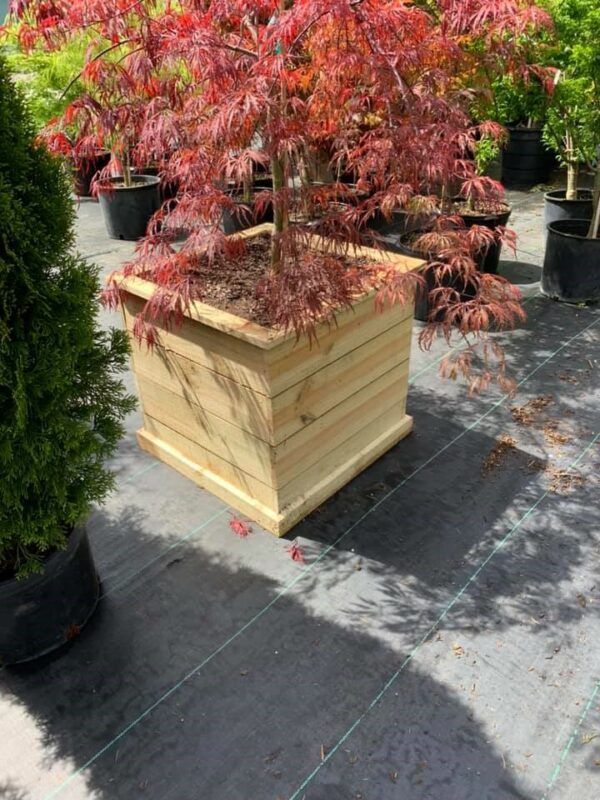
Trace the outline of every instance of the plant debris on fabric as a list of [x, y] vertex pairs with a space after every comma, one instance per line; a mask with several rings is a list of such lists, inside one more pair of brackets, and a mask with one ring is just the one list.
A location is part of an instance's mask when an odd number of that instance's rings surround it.
[[545, 408], [553, 402], [552, 396], [540, 396], [529, 401], [522, 406], [518, 407], [512, 407], [510, 410], [514, 421], [521, 426], [529, 427], [533, 425], [538, 421], [539, 415]]
[[503, 434], [497, 440], [495, 445], [483, 462], [482, 467], [482, 474], [486, 475], [503, 465], [509, 455], [514, 454], [517, 450], [517, 443], [515, 439], [509, 435]]

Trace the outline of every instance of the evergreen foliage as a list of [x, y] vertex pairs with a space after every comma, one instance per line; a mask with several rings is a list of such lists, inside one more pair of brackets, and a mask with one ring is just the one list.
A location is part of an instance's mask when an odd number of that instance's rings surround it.
[[34, 127], [4, 62], [0, 60], [0, 557], [0, 577], [23, 576], [43, 569], [43, 555], [65, 546], [71, 527], [87, 513], [91, 503], [101, 501], [113, 486], [113, 478], [104, 465], [123, 433], [122, 419], [134, 407], [134, 399], [127, 395], [118, 374], [125, 367], [128, 347], [125, 333], [118, 331], [102, 332], [97, 325], [98, 270], [73, 253], [73, 204], [60, 163], [34, 142]]

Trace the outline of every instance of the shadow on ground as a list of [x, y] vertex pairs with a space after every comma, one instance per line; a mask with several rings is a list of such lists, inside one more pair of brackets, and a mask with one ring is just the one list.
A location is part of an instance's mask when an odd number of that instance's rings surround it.
[[[198, 539], [166, 552], [158, 530], [169, 526], [168, 507], [150, 528], [142, 497], [123, 501], [118, 514], [100, 510], [92, 521], [104, 565], [136, 553], [154, 565], [113, 586], [88, 627], [69, 649], [50, 660], [0, 673], [0, 701], [6, 734], [0, 746], [6, 773], [0, 786], [2, 800], [132, 800], [287, 800], [369, 704], [495, 546], [549, 488], [546, 465], [564, 466], [582, 450], [588, 430], [597, 429], [596, 371], [585, 363], [598, 333], [582, 335], [575, 347], [536, 371], [511, 405], [552, 394], [552, 412], [565, 426], [567, 438], [558, 452], [538, 427], [518, 429], [507, 407], [471, 430], [495, 399], [465, 398], [463, 390], [440, 382], [433, 371], [411, 388], [409, 411], [415, 416], [415, 432], [293, 531], [313, 559], [334, 541], [337, 546], [284, 597], [276, 557], [252, 569], [229, 557], [232, 549], [225, 538], [217, 555]], [[444, 683], [413, 660], [371, 715], [372, 722], [346, 742], [297, 800], [534, 800], [509, 770], [485, 720], [479, 717], [451, 679]], [[564, 632], [582, 611], [576, 599], [559, 589], [598, 557], [591, 477], [578, 492], [559, 493], [525, 522], [527, 535], [508, 541], [443, 624], [460, 632], [513, 631], [534, 620], [523, 632], [523, 649], [543, 631], [534, 622], [543, 615]], [[510, 336], [510, 359], [518, 376], [528, 374], [599, 315], [535, 299], [526, 325]], [[487, 473], [483, 466], [503, 432], [515, 436], [516, 446]], [[494, 686], [508, 694], [513, 676], [493, 676]], [[188, 487], [206, 514], [211, 500], [198, 490]], [[182, 501], [179, 488], [168, 493], [172, 505]], [[134, 450], [124, 447], [123, 464], [133, 460]], [[547, 732], [548, 752], [556, 745], [553, 731]], [[63, 789], [59, 788], [76, 770], [83, 770]], [[578, 417], [570, 422], [564, 413], [575, 409]], [[597, 615], [598, 603], [586, 611]]]
[[[84, 771], [73, 794], [74, 784], [51, 796], [116, 800], [134, 797], [221, 800], [288, 798], [304, 778], [365, 707], [365, 703], [397, 667], [404, 656], [369, 635], [334, 625], [308, 613], [301, 603], [289, 596], [280, 600], [274, 613], [187, 681], [142, 719], [140, 715], [209, 655], [211, 648], [241, 621], [273, 600], [278, 586], [245, 569], [232, 570], [207, 558], [199, 548], [183, 547], [174, 562], [129, 595], [106, 597], [86, 631], [66, 652], [34, 665], [6, 670], [0, 677], [2, 693], [16, 701], [7, 714], [27, 712], [27, 726], [34, 726], [41, 741], [37, 754], [27, 747], [7, 767], [8, 777], [1, 795], [4, 800], [27, 800], [44, 796], [69, 776], [64, 765], [77, 770], [137, 718], [138, 722]], [[453, 692], [415, 669], [404, 674], [401, 691], [386, 700], [398, 708], [378, 724], [378, 740], [358, 749], [350, 741], [323, 770], [318, 785], [305, 789], [306, 800], [363, 798], [444, 799], [532, 800], [515, 784], [469, 707]], [[138, 534], [133, 518], [128, 523], [128, 535], [135, 538]], [[60, 764], [59, 775], [44, 775]], [[232, 590], [242, 602], [231, 602]]]

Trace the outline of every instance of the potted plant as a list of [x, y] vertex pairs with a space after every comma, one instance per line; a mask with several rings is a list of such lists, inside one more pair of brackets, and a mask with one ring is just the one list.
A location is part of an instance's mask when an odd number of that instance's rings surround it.
[[[139, 444], [274, 532], [282, 534], [404, 436], [413, 425], [406, 411], [413, 292], [421, 262], [365, 245], [370, 235], [365, 223], [375, 210], [392, 209], [430, 183], [440, 185], [458, 177], [462, 185], [474, 177], [474, 167], [462, 162], [473, 137], [464, 94], [453, 79], [462, 57], [461, 42], [479, 17], [491, 47], [526, 20], [530, 5], [515, 1], [500, 25], [492, 2], [475, 3], [467, 14], [451, 4], [444, 21], [423, 7], [377, 0], [323, 4], [314, 0], [211, 3], [182, 2], [157, 10], [155, 3], [138, 2], [127, 8], [102, 0], [103, 19], [109, 19], [114, 45], [128, 41], [122, 66], [146, 86], [151, 80], [160, 103], [148, 105], [138, 135], [140, 149], [166, 156], [165, 177], [178, 183], [177, 205], [161, 210], [133, 260], [111, 279], [106, 302], [120, 303], [134, 344], [132, 357], [145, 416]], [[510, 324], [521, 315], [518, 292], [495, 275], [482, 275], [463, 253], [446, 267], [467, 273], [475, 288], [467, 304], [448, 293], [442, 320], [432, 321], [424, 333], [424, 347], [439, 333], [448, 335], [460, 315], [462, 332], [483, 335], [489, 326]], [[238, 186], [267, 155], [270, 166], [273, 222], [229, 236], [222, 230], [222, 211], [230, 203], [229, 180]], [[341, 181], [321, 186], [300, 179], [307, 153], [322, 152], [328, 148], [332, 176], [347, 172], [357, 184], [351, 202], [340, 203]], [[472, 354], [460, 363], [477, 390], [496, 378], [505, 386], [501, 363], [490, 365], [498, 351], [483, 346], [481, 373]], [[100, 19], [96, 5], [76, 0], [66, 9], [59, 28], [67, 32]], [[172, 83], [184, 64], [190, 80]], [[466, 228], [458, 234], [466, 242], [473, 234]]]
[[0, 60], [0, 213], [3, 219], [0, 244], [0, 450], [2, 454], [2, 479], [0, 483], [0, 664], [29, 660], [57, 647], [74, 637], [86, 622], [98, 602], [98, 580], [84, 525], [92, 503], [101, 501], [112, 487], [112, 478], [102, 464], [112, 454], [122, 433], [122, 419], [135, 403], [126, 393], [116, 373], [125, 368], [128, 346], [123, 332], [102, 333], [97, 326], [97, 270], [73, 253], [73, 210], [68, 185], [59, 162], [34, 141], [34, 128], [4, 63]]
[[[556, 58], [559, 69], [546, 131], [547, 140], [554, 146], [568, 171], [568, 183], [564, 198], [552, 194], [547, 197], [546, 211], [548, 220], [546, 250], [542, 273], [542, 291], [553, 298], [569, 302], [591, 302], [600, 300], [600, 171], [597, 164], [600, 151], [600, 64], [598, 58], [598, 5], [591, 0], [549, 0], [549, 6], [555, 22], [559, 44], [563, 43]], [[586, 163], [595, 174], [593, 189], [588, 193], [578, 187], [578, 166]]]
[[[445, 294], [435, 290], [453, 288], [467, 302], [476, 292], [476, 284], [458, 268], [449, 272], [448, 264], [453, 262], [458, 265], [462, 259], [470, 259], [480, 273], [497, 274], [503, 241], [514, 247], [515, 234], [506, 228], [512, 210], [504, 198], [504, 190], [501, 184], [484, 174], [498, 154], [506, 135], [504, 129], [492, 122], [470, 129], [467, 152], [457, 151], [457, 163], [464, 167], [461, 157], [474, 153], [475, 175], [463, 178], [460, 195], [451, 197], [445, 184], [440, 195], [411, 199], [413, 210], [421, 209], [420, 217], [414, 214], [406, 217], [404, 228], [394, 246], [407, 256], [425, 258], [429, 263], [423, 271], [425, 282], [418, 289], [415, 308], [415, 318], [422, 321], [440, 317], [442, 310], [436, 307]], [[393, 241], [388, 240], [388, 246], [394, 247]]]
[[561, 220], [590, 220], [592, 216], [592, 189], [580, 187], [579, 175], [581, 167], [595, 164], [597, 156], [596, 149], [600, 140], [597, 131], [600, 124], [600, 112], [598, 108], [599, 90], [594, 79], [594, 63], [597, 33], [596, 5], [588, 0], [548, 0], [548, 6], [553, 17], [556, 34], [556, 42], [553, 54], [553, 62], [556, 68], [552, 97], [548, 110], [544, 133], [545, 142], [557, 153], [559, 162], [567, 171], [567, 187], [546, 193], [544, 222], [546, 227], [549, 223]]
[[[471, 60], [465, 73], [465, 90], [472, 93], [471, 113], [476, 121], [492, 120], [506, 127], [508, 134], [504, 141], [501, 156], [501, 181], [508, 188], [525, 188], [547, 181], [553, 162], [552, 153], [545, 148], [542, 139], [542, 131], [551, 83], [551, 72], [546, 66], [552, 41], [552, 20], [542, 1], [540, 5], [530, 4], [525, 21], [512, 36], [510, 42], [496, 42], [491, 46], [480, 34], [480, 26], [476, 26], [470, 34], [469, 52]], [[497, 3], [495, 11], [499, 19], [513, 12], [510, 8]], [[494, 145], [494, 141], [487, 141], [484, 146]]]
[[79, 156], [91, 157], [99, 151], [110, 151], [112, 157], [107, 165], [97, 173], [92, 182], [92, 193], [98, 197], [108, 234], [111, 238], [136, 241], [146, 234], [149, 221], [161, 206], [161, 176], [147, 173], [143, 169], [152, 160], [152, 154], [139, 147], [139, 132], [149, 103], [156, 100], [153, 83], [136, 80], [122, 54], [117, 58], [112, 55], [117, 50], [127, 51], [127, 41], [120, 47], [113, 45], [100, 48], [100, 53], [108, 52], [106, 59], [96, 56], [99, 44], [95, 41], [88, 51], [88, 60], [80, 74], [76, 78], [82, 82], [83, 90], [66, 108], [59, 125], [77, 130], [73, 151]]
[[508, 131], [508, 139], [502, 154], [502, 183], [508, 188], [526, 188], [547, 182], [553, 165], [553, 154], [545, 147], [542, 134], [547, 100], [547, 84], [536, 76], [529, 74], [525, 80], [503, 79], [496, 85], [495, 90], [499, 110], [499, 120], [504, 120]]

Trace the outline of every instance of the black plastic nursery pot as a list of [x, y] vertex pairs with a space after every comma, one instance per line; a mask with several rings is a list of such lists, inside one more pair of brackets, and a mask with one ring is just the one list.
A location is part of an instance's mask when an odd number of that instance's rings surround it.
[[589, 189], [582, 189], [578, 190], [576, 199], [566, 199], [566, 188], [549, 192], [544, 195], [544, 230], [550, 223], [562, 220], [591, 220], [593, 209], [593, 192]]
[[[173, 181], [168, 181], [160, 180], [160, 193], [162, 201], [176, 199], [178, 192], [178, 183]], [[160, 177], [160, 169], [156, 166], [146, 166], [143, 168], [133, 170], [133, 174], [136, 175], [149, 176]]]
[[224, 232], [228, 235], [242, 231], [258, 225], [273, 221], [273, 210], [270, 204], [260, 215], [256, 212], [253, 201], [248, 202], [244, 202], [241, 197], [234, 197], [235, 210], [223, 209], [221, 221], [221, 225]]
[[108, 152], [100, 152], [92, 157], [83, 157], [79, 158], [73, 162], [73, 184], [75, 194], [79, 197], [92, 197], [92, 183], [94, 178], [98, 172], [108, 166], [112, 155]]
[[549, 224], [545, 256], [542, 270], [541, 287], [542, 293], [556, 300], [573, 303], [584, 303], [600, 301], [600, 238], [587, 238], [587, 232], [590, 224], [588, 220], [560, 220]]
[[[477, 225], [484, 226], [492, 230], [507, 224], [512, 212], [511, 207], [508, 206], [500, 212], [496, 213], [476, 214], [461, 213], [461, 216], [464, 221], [467, 228]], [[497, 274], [502, 248], [502, 241], [497, 241], [492, 244], [486, 249], [481, 250], [476, 257], [477, 268], [484, 273]]]
[[424, 228], [433, 221], [435, 215], [431, 214], [415, 214], [402, 209], [397, 209], [393, 211], [390, 219], [386, 219], [382, 213], [378, 210], [367, 220], [366, 224], [368, 228], [375, 230], [383, 235], [400, 235]]
[[[422, 273], [426, 284], [418, 286], [415, 296], [414, 318], [420, 321], [425, 322], [429, 321], [432, 310], [432, 306], [429, 297], [430, 292], [435, 288], [434, 277], [431, 270], [423, 270]], [[411, 231], [401, 235], [394, 245], [386, 243], [386, 248], [412, 258], [418, 258], [423, 259], [424, 255], [411, 248], [410, 241], [416, 231]], [[443, 281], [437, 286], [455, 288], [458, 284], [458, 279], [453, 276], [449, 276], [441, 280]]]
[[111, 178], [112, 185], [111, 189], [103, 189], [98, 192], [99, 200], [108, 234], [111, 238], [132, 241], [138, 240], [145, 235], [148, 223], [153, 214], [160, 208], [161, 203], [160, 180], [155, 176], [133, 174], [131, 187], [126, 187], [123, 183], [122, 176]]
[[52, 554], [46, 559], [44, 573], [32, 575], [22, 581], [15, 578], [0, 582], [0, 665], [8, 665], [33, 660], [53, 651], [75, 638], [91, 616], [97, 605], [99, 597], [99, 583], [85, 527], [80, 525], [74, 528], [68, 540], [67, 548]]
[[530, 187], [547, 181], [554, 163], [554, 158], [551, 152], [546, 149], [542, 140], [542, 132], [540, 128], [530, 128], [514, 126], [508, 126], [509, 138], [504, 150], [502, 160], [502, 182], [507, 188]]

